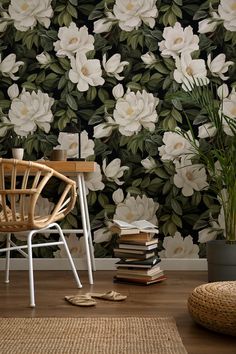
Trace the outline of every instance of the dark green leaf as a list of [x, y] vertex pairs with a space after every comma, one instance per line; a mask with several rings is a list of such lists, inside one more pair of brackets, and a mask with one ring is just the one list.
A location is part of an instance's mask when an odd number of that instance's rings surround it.
[[78, 109], [78, 105], [75, 99], [72, 95], [68, 94], [66, 97], [66, 101], [69, 106], [72, 110], [76, 110]]
[[171, 206], [175, 213], [179, 215], [182, 215], [182, 209], [180, 204], [176, 199], [172, 199], [171, 202]]

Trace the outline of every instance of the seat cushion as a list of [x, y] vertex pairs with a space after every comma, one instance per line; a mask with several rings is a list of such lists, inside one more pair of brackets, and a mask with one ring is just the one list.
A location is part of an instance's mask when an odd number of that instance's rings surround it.
[[188, 299], [188, 306], [189, 312], [193, 319], [199, 324], [211, 330], [222, 333], [231, 335], [236, 337], [236, 281], [223, 281], [221, 282], [215, 282], [201, 285], [195, 288], [190, 295]]

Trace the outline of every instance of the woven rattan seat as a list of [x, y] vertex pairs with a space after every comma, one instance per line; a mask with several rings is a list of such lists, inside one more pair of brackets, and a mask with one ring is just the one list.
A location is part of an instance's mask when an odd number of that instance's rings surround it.
[[194, 289], [189, 297], [188, 302], [188, 308], [191, 315], [194, 320], [201, 325], [211, 330], [222, 333], [231, 335], [236, 337], [236, 281], [224, 281], [220, 282], [216, 282], [205, 284], [199, 286]]
[[[35, 162], [0, 158], [0, 233], [6, 234], [6, 245], [0, 246], [0, 253], [6, 253], [6, 259], [5, 282], [9, 283], [9, 274], [10, 252], [16, 250], [28, 260], [29, 268], [30, 302], [31, 307], [35, 307], [33, 268], [33, 249], [39, 247], [56, 246], [63, 245], [66, 251], [67, 256], [78, 287], [82, 286], [79, 278], [62, 230], [57, 222], [65, 217], [74, 207], [76, 200], [76, 185], [74, 181], [59, 173], [50, 167]], [[52, 183], [56, 182], [51, 178], [55, 178], [60, 181], [62, 188], [61, 192], [57, 197], [53, 210], [51, 212], [44, 210], [40, 211], [41, 215], [37, 215], [36, 210], [36, 206], [40, 197], [49, 181]], [[51, 229], [57, 230], [59, 239], [42, 242], [33, 242], [33, 238], [37, 238], [38, 233], [47, 231]], [[25, 243], [20, 245], [15, 243], [11, 236], [20, 232], [24, 232], [25, 238]]]
[[[58, 221], [62, 219], [70, 212], [74, 205], [76, 200], [76, 187], [75, 182], [47, 166], [30, 161], [26, 161], [0, 158], [0, 232], [14, 232], [41, 228], [45, 227], [52, 222]], [[50, 215], [35, 215], [35, 209], [38, 199], [44, 188], [52, 177], [54, 177], [65, 183], [65, 188], [54, 209]], [[19, 183], [19, 178], [21, 178]]]

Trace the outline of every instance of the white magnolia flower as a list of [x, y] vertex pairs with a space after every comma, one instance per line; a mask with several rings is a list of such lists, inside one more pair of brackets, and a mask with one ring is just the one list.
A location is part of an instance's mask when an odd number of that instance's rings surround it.
[[219, 19], [219, 15], [215, 12], [214, 13], [213, 11], [212, 16], [213, 17], [207, 18], [203, 20], [198, 23], [198, 32], [202, 34], [206, 33], [213, 32], [215, 31], [217, 27], [219, 22], [216, 20]]
[[190, 54], [188, 53], [184, 53], [186, 54], [182, 54], [180, 58], [176, 57], [176, 68], [174, 71], [174, 77], [175, 81], [182, 84], [182, 87], [185, 91], [192, 90], [192, 85], [195, 85], [200, 86], [205, 85], [209, 83], [209, 79], [207, 77], [207, 72], [205, 63], [203, 59], [192, 59]]
[[51, 62], [51, 58], [49, 54], [47, 52], [43, 52], [39, 54], [36, 57], [37, 61], [42, 65], [46, 65], [50, 63]]
[[110, 12], [106, 12], [106, 17], [99, 19], [94, 22], [94, 28], [93, 32], [97, 34], [101, 33], [108, 32], [110, 31], [114, 22], [115, 16]]
[[221, 0], [220, 3], [220, 5], [218, 7], [218, 11], [220, 18], [224, 21], [223, 24], [225, 28], [229, 31], [235, 32], [236, 30], [236, 7], [235, 0]]
[[191, 26], [184, 28], [177, 21], [173, 27], [165, 27], [163, 32], [163, 36], [164, 40], [158, 43], [161, 54], [164, 57], [171, 57], [176, 58], [182, 53], [191, 53], [194, 51], [199, 49], [199, 40], [198, 36], [193, 34], [193, 30]]
[[164, 250], [158, 253], [161, 258], [191, 258], [189, 259], [195, 258], [199, 258], [199, 249], [198, 245], [194, 244], [193, 245], [193, 240], [191, 236], [189, 234], [187, 237], [183, 238], [179, 232], [177, 231], [173, 237], [171, 236], [165, 237], [163, 243]]
[[8, 24], [11, 22], [7, 20], [10, 20], [10, 17], [7, 12], [0, 12], [0, 18], [3, 19], [1, 20], [6, 19], [5, 21], [1, 22], [0, 23], [0, 33], [3, 32], [5, 32], [5, 29], [6, 31]]
[[[68, 133], [64, 132], [60, 132], [58, 138], [59, 145], [55, 148], [57, 148], [68, 151], [67, 152], [67, 157], [70, 158], [74, 158], [78, 157], [78, 145], [79, 143], [77, 134]], [[95, 145], [93, 140], [88, 138], [88, 133], [84, 130], [80, 133], [81, 153], [81, 157], [85, 159], [90, 156], [94, 155], [94, 145]]]
[[14, 124], [14, 130], [16, 134], [22, 136], [26, 136], [33, 133], [38, 127], [47, 133], [49, 132], [50, 128], [50, 124], [53, 120], [53, 115], [51, 109], [54, 102], [53, 98], [49, 97], [47, 93], [42, 93], [39, 89], [37, 93], [34, 90], [30, 93], [23, 90], [19, 97], [12, 100], [11, 105], [9, 112], [9, 118], [12, 124]]
[[[65, 238], [70, 252], [73, 258], [79, 258], [86, 257], [86, 251], [84, 239], [84, 236], [83, 236], [78, 239], [79, 238], [75, 235], [77, 234], [70, 234], [69, 236], [65, 235]], [[59, 250], [58, 250], [55, 252], [53, 254], [55, 258], [68, 258], [64, 245], [59, 245]]]
[[20, 66], [25, 64], [24, 63], [23, 61], [16, 61], [16, 55], [14, 54], [10, 54], [2, 60], [1, 59], [1, 53], [0, 56], [0, 71], [1, 71], [3, 76], [8, 77], [9, 77], [13, 80], [17, 80], [20, 78], [14, 75], [17, 71], [18, 71]]
[[[236, 121], [236, 94], [235, 90], [232, 90], [232, 91], [228, 97], [224, 98], [221, 105], [219, 114], [223, 113], [223, 115]], [[231, 136], [234, 135], [233, 131], [231, 130], [229, 125], [227, 121], [227, 119], [223, 118], [223, 127], [224, 131], [226, 134]]]
[[79, 29], [74, 22], [71, 22], [69, 27], [60, 27], [58, 34], [59, 40], [54, 43], [54, 48], [58, 57], [67, 57], [71, 58], [77, 53], [81, 53], [85, 54], [89, 51], [94, 50], [94, 37], [88, 34], [88, 29], [85, 25]]
[[118, 179], [121, 178], [123, 175], [125, 170], [127, 170], [130, 168], [127, 166], [121, 166], [121, 160], [118, 158], [117, 158], [113, 160], [107, 165], [106, 161], [104, 158], [102, 167], [104, 174], [109, 181], [114, 181], [116, 184], [121, 185], [125, 182]]
[[142, 61], [146, 64], [147, 68], [148, 67], [152, 65], [157, 62], [157, 58], [156, 58], [154, 53], [150, 52], [147, 52], [147, 53], [141, 56]]
[[200, 126], [199, 125], [198, 132], [198, 137], [201, 138], [208, 138], [212, 137], [216, 135], [217, 129], [212, 123], [209, 122], [204, 124]]
[[192, 157], [194, 153], [193, 148], [189, 140], [185, 138], [181, 135], [175, 132], [165, 132], [163, 136], [163, 143], [165, 144], [158, 148], [160, 156], [161, 156], [161, 160], [171, 160], [173, 161], [183, 156]]
[[140, 220], [145, 220], [149, 221], [155, 225], [157, 225], [157, 221], [156, 212], [159, 208], [159, 204], [153, 201], [153, 199], [148, 197], [144, 195], [135, 197], [131, 196], [128, 194], [126, 198], [123, 202], [118, 204], [113, 219], [117, 219], [129, 222]]
[[19, 96], [19, 88], [17, 84], [13, 84], [10, 86], [9, 87], [7, 91], [8, 95], [9, 96], [11, 100]]
[[141, 163], [146, 170], [149, 171], [155, 168], [156, 167], [157, 167], [156, 161], [150, 156], [151, 157], [147, 157], [146, 159], [141, 160]]
[[7, 132], [12, 126], [12, 125], [8, 118], [4, 116], [2, 118], [1, 116], [0, 127], [0, 137], [1, 137], [5, 136]]
[[212, 222], [212, 227], [205, 228], [198, 232], [198, 242], [201, 243], [205, 243], [212, 240], [215, 240], [219, 231], [219, 226], [216, 222]]
[[38, 22], [45, 27], [48, 28], [50, 24], [50, 19], [53, 15], [53, 11], [51, 5], [51, 0], [11, 0], [9, 7], [9, 12], [10, 18], [14, 20], [14, 25], [17, 30], [22, 31], [26, 31], [31, 28], [31, 29], [35, 27]]
[[154, 131], [155, 127], [155, 123], [159, 119], [156, 111], [156, 107], [159, 103], [159, 99], [155, 97], [152, 93], [148, 93], [144, 90], [141, 92], [139, 91], [135, 93], [128, 90], [124, 97], [118, 99], [116, 103], [115, 109], [113, 113], [114, 120], [119, 126], [119, 130], [121, 134], [127, 136], [131, 136], [139, 132], [143, 128], [147, 129], [150, 131]]
[[182, 193], [185, 197], [188, 197], [194, 194], [194, 191], [200, 191], [208, 188], [207, 177], [206, 172], [204, 166], [200, 164], [196, 164], [192, 165], [190, 163], [190, 159], [186, 164], [186, 160], [182, 159], [181, 160], [180, 162], [176, 161], [176, 174], [175, 174], [173, 179], [174, 185], [181, 189]]
[[102, 71], [100, 63], [101, 62], [97, 59], [87, 59], [85, 54], [81, 53], [77, 53], [75, 58], [71, 58], [71, 65], [72, 69], [69, 70], [69, 78], [73, 83], [77, 83], [77, 87], [78, 91], [83, 92], [88, 90], [90, 86], [94, 86], [103, 85], [105, 81], [102, 77]]
[[88, 195], [89, 190], [94, 191], [103, 190], [105, 187], [104, 183], [102, 181], [102, 176], [100, 167], [96, 162], [95, 167], [95, 172], [90, 172], [85, 174], [84, 178], [85, 180], [86, 192]]
[[207, 63], [210, 70], [213, 76], [219, 77], [223, 80], [226, 80], [230, 77], [227, 77], [223, 74], [226, 73], [228, 70], [230, 65], [232, 65], [235, 63], [232, 61], [225, 61], [226, 57], [226, 55], [224, 54], [220, 54], [216, 56], [212, 61], [211, 58], [211, 54], [208, 55]]
[[117, 189], [117, 190], [113, 192], [112, 197], [112, 198], [116, 205], [117, 204], [122, 203], [124, 199], [124, 194], [122, 189], [120, 188]]
[[99, 124], [98, 125], [94, 127], [94, 132], [93, 136], [96, 138], [98, 138], [109, 137], [112, 133], [114, 126], [116, 126], [115, 122], [114, 121], [111, 117], [107, 116], [106, 119], [107, 122]]
[[229, 95], [229, 90], [227, 84], [223, 83], [225, 84], [223, 84], [217, 88], [217, 94], [218, 96], [221, 100], [225, 98]]
[[124, 69], [125, 66], [129, 64], [129, 62], [127, 61], [121, 61], [121, 55], [117, 53], [118, 54], [115, 54], [107, 60], [106, 59], [106, 54], [103, 55], [103, 66], [108, 76], [113, 77], [114, 77], [118, 80], [123, 80], [124, 78], [124, 77], [119, 75]]
[[119, 27], [123, 30], [128, 32], [136, 29], [142, 25], [142, 21], [147, 25], [152, 28], [154, 27], [155, 23], [155, 19], [158, 15], [158, 11], [156, 5], [156, 0], [138, 0], [140, 1], [134, 0], [116, 0], [113, 9], [114, 14], [115, 18], [119, 20]]
[[95, 243], [109, 242], [110, 241], [112, 237], [112, 232], [108, 229], [110, 228], [105, 227], [103, 228], [101, 228], [95, 231], [94, 232], [94, 239], [93, 239]]
[[116, 100], [119, 98], [123, 97], [124, 93], [124, 89], [122, 84], [120, 83], [118, 84], [117, 85], [113, 87], [112, 92], [113, 95]]
[[[55, 206], [55, 205], [46, 198], [43, 198], [40, 194], [37, 201], [37, 202], [35, 206], [35, 216], [39, 216], [50, 215], [53, 210]], [[14, 235], [17, 239], [22, 241], [26, 240], [27, 234], [26, 232], [18, 232], [20, 233], [15, 233]], [[26, 204], [26, 208], [25, 212], [28, 213], [28, 209], [27, 206], [30, 205], [30, 198], [32, 197], [26, 197], [25, 199], [26, 201], [25, 206]], [[44, 237], [48, 238], [50, 237], [50, 233], [43, 233]], [[16, 208], [17, 212], [18, 211], [20, 210], [20, 206], [19, 203], [17, 203]]]

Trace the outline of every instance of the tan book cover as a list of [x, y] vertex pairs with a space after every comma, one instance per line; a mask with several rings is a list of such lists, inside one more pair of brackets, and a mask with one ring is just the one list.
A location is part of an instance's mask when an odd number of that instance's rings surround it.
[[129, 234], [129, 235], [127, 234], [121, 235], [118, 240], [118, 242], [130, 242], [144, 244], [146, 245], [154, 243], [157, 239], [155, 238], [154, 237], [155, 234], [147, 232], [139, 232], [141, 233]]
[[119, 276], [115, 276], [114, 279], [115, 282], [121, 282], [129, 284], [130, 282], [130, 284], [135, 283], [133, 284], [147, 285], [157, 283], [165, 280], [168, 278], [164, 275], [161, 276], [156, 278], [157, 279], [149, 280], [148, 280], [136, 278], [128, 278]]

